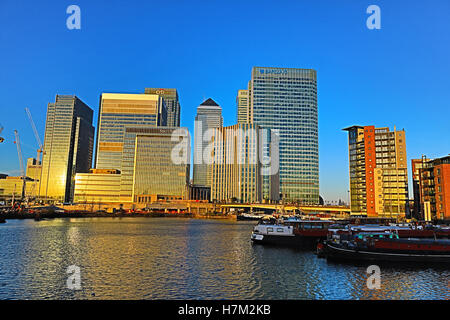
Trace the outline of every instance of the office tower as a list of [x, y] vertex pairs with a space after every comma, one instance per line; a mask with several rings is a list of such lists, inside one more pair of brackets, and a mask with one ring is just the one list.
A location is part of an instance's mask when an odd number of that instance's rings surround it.
[[211, 142], [211, 138], [210, 134], [214, 128], [218, 128], [223, 126], [222, 109], [215, 101], [209, 98], [197, 107], [197, 114], [195, 119], [194, 132], [194, 154], [193, 177], [193, 184], [199, 186], [210, 186], [211, 178], [210, 166], [212, 157], [208, 153], [208, 146]]
[[176, 89], [164, 88], [145, 88], [145, 94], [156, 94], [164, 98], [167, 110], [167, 127], [180, 127], [180, 116], [181, 112], [178, 94]]
[[[133, 184], [136, 144], [136, 138], [139, 131], [166, 125], [167, 117], [166, 108], [163, 98], [155, 94], [127, 94], [105, 93], [101, 95], [97, 135], [95, 169], [104, 171], [94, 171], [86, 175], [76, 176], [77, 186], [75, 193], [78, 199], [82, 198], [83, 194], [88, 194], [95, 186], [97, 180], [103, 181], [101, 185], [104, 190], [110, 188], [112, 194], [116, 195], [117, 189], [116, 182], [119, 186], [119, 194], [114, 198], [118, 203], [133, 202]], [[100, 195], [93, 192], [90, 197], [99, 199]], [[110, 198], [106, 193], [104, 198]]]
[[66, 202], [72, 200], [73, 192], [73, 181], [76, 173], [81, 172], [88, 172], [92, 162], [93, 145], [94, 137], [94, 127], [92, 126], [93, 110], [89, 107], [77, 97], [73, 95], [57, 95], [55, 102], [48, 104], [42, 164], [42, 171], [39, 192], [40, 198], [47, 201], [53, 201]]
[[32, 179], [32, 180], [39, 181], [41, 173], [42, 166], [40, 160], [38, 163], [37, 160], [34, 158], [28, 158], [27, 161], [26, 172], [26, 176]]
[[[28, 189], [27, 191], [33, 199], [37, 196], [38, 196], [39, 190], [39, 183], [41, 176], [42, 166], [40, 160], [38, 163], [37, 159], [32, 158], [28, 158], [27, 160], [26, 173], [26, 177], [31, 178], [32, 182], [26, 184]], [[91, 160], [92, 162], [92, 157]]]
[[412, 159], [413, 180], [414, 194], [414, 203], [415, 217], [419, 219], [424, 219], [428, 221], [435, 219], [450, 219], [450, 155], [445, 157], [434, 159], [428, 159], [424, 157], [421, 159]]
[[409, 213], [408, 196], [407, 159], [405, 137], [405, 131], [389, 131], [389, 128], [376, 128], [372, 126], [352, 126], [342, 130], [348, 131], [349, 143], [350, 192], [351, 200], [351, 213], [358, 215], [394, 217], [398, 215], [404, 215]]
[[100, 100], [100, 106], [98, 123], [96, 149], [95, 168], [100, 169], [117, 169], [122, 171], [122, 155], [135, 147], [131, 146], [124, 145], [124, 137], [126, 137], [126, 127], [148, 127], [165, 126], [167, 122], [166, 108], [162, 97], [155, 94], [132, 94], [102, 93]]
[[[273, 186], [267, 186], [267, 200], [278, 200], [278, 180], [269, 176], [277, 177], [278, 169], [278, 160], [275, 148], [266, 147], [266, 149], [275, 151], [271, 153], [264, 154], [262, 150], [265, 144], [270, 144], [270, 131], [262, 128], [254, 124], [238, 124], [232, 126], [215, 129], [213, 140], [213, 163], [211, 166], [211, 200], [216, 201], [234, 201], [244, 203], [254, 203], [261, 202], [264, 194], [263, 187], [265, 175], [268, 177], [267, 183], [273, 183]], [[269, 131], [263, 135], [263, 130]]]
[[247, 113], [238, 110], [240, 123], [248, 116], [247, 122], [256, 124], [264, 128], [277, 130], [280, 140], [279, 154], [280, 164], [279, 178], [280, 182], [280, 191], [284, 200], [306, 204], [319, 204], [319, 172], [317, 86], [316, 71], [311, 69], [273, 68], [253, 67], [252, 76], [248, 86], [249, 97]]
[[250, 103], [250, 90], [238, 90], [238, 94], [236, 99], [237, 109], [237, 122], [238, 124], [243, 123], [249, 123], [249, 114], [248, 114]]
[[[109, 169], [92, 169], [90, 174], [77, 174], [76, 181], [75, 198], [77, 202], [128, 203], [144, 204], [162, 200], [179, 200], [187, 198], [187, 189], [189, 178], [190, 138], [186, 128], [172, 128], [166, 127], [162, 128], [142, 127], [125, 127], [124, 145], [134, 145], [122, 154], [122, 167], [124, 171]], [[131, 172], [131, 176], [126, 172]]]
[[187, 128], [147, 128], [149, 129], [136, 128], [136, 143], [134, 163], [133, 196], [133, 201], [137, 203], [148, 203], [160, 200], [178, 200], [187, 199], [187, 189], [189, 181], [190, 169], [189, 164], [190, 154], [190, 139]]

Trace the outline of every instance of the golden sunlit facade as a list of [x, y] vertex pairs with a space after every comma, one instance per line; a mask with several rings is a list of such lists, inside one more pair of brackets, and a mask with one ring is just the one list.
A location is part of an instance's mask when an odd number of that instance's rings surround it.
[[[211, 201], [234, 201], [244, 203], [256, 203], [262, 201], [265, 195], [267, 200], [278, 200], [279, 190], [278, 170], [272, 175], [268, 174], [264, 175], [263, 166], [261, 162], [260, 156], [264, 154], [262, 150], [266, 144], [261, 133], [263, 129], [254, 124], [238, 124], [230, 127], [217, 128], [213, 137], [213, 163], [211, 166]], [[267, 176], [268, 187], [264, 188], [264, 181]], [[265, 156], [271, 156], [278, 157], [278, 153], [268, 154]], [[263, 194], [265, 189], [268, 194]]]
[[75, 174], [79, 172], [88, 172], [91, 165], [92, 159], [94, 136], [94, 127], [92, 126], [93, 110], [84, 103], [77, 97], [72, 95], [57, 95], [55, 102], [48, 104], [42, 164], [42, 169], [41, 182], [39, 188], [39, 196], [41, 200], [52, 202], [67, 202], [72, 200], [73, 194], [73, 186]]
[[353, 215], [382, 216], [390, 217], [403, 216], [409, 213], [408, 200], [407, 157], [406, 152], [405, 131], [389, 131], [389, 128], [376, 128], [372, 126], [354, 126], [344, 129], [349, 132], [349, 156], [351, 211]]
[[[189, 181], [190, 168], [189, 164], [190, 152], [189, 142], [190, 138], [186, 128], [181, 128], [177, 129], [173, 128], [158, 128], [156, 129], [141, 129], [137, 130], [136, 135], [133, 184], [133, 196], [134, 202], [150, 202], [154, 199], [162, 198], [177, 199], [187, 199], [187, 188]], [[179, 146], [181, 152], [175, 152]]]

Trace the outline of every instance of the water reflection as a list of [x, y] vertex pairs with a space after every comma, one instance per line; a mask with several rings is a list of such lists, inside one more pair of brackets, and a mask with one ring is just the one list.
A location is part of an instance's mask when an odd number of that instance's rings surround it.
[[[0, 227], [0, 238], [3, 244], [0, 253], [0, 299], [246, 299], [450, 299], [449, 280], [450, 271], [446, 268], [399, 266], [381, 266], [382, 286], [380, 290], [369, 290], [366, 285], [366, 265], [338, 264], [317, 258], [313, 252], [253, 245], [248, 238], [254, 222], [182, 219], [151, 218], [93, 218], [89, 219], [59, 219], [37, 222], [29, 220], [10, 221]], [[71, 264], [81, 267], [82, 289], [78, 291], [67, 289], [66, 284], [67, 277], [66, 270]]]

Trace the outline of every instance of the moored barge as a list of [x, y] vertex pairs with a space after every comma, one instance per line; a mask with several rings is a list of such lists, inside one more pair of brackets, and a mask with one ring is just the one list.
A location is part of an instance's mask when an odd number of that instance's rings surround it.
[[317, 249], [318, 255], [333, 260], [368, 261], [377, 262], [415, 262], [450, 263], [450, 240], [446, 239], [429, 239], [407, 238], [401, 238], [395, 233], [385, 232], [383, 233], [360, 233], [352, 236], [348, 235], [334, 235], [325, 241], [318, 244]]
[[333, 221], [325, 220], [304, 220], [297, 218], [293, 218], [278, 220], [274, 218], [262, 219], [259, 224], [254, 227], [251, 237], [253, 243], [277, 245], [297, 247], [311, 246], [315, 246], [319, 240], [326, 239], [328, 232], [328, 227], [334, 223]]

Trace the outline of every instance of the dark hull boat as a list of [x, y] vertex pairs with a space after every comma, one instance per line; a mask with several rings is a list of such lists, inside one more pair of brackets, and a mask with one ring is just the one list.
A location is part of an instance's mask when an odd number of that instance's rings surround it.
[[310, 247], [314, 248], [319, 240], [327, 239], [327, 228], [333, 222], [329, 221], [292, 219], [288, 219], [283, 221], [266, 221], [262, 220], [257, 226], [255, 226], [251, 236], [253, 243], [272, 245], [288, 246], [301, 248], [304, 247]]
[[255, 243], [259, 244], [279, 246], [298, 247], [298, 248], [305, 247], [314, 247], [317, 243], [318, 239], [314, 237], [304, 237], [297, 235], [277, 235], [257, 234], [253, 233], [251, 239]]
[[245, 214], [239, 214], [236, 216], [237, 220], [252, 221], [257, 221], [261, 220], [264, 216], [263, 215], [253, 214], [247, 214], [243, 213]]
[[382, 234], [377, 236], [373, 234], [369, 236], [365, 235], [358, 235], [354, 240], [346, 241], [341, 241], [337, 239], [328, 240], [318, 245], [318, 254], [332, 260], [342, 260], [382, 262], [391, 262], [444, 263], [450, 263], [450, 240], [436, 239], [408, 239], [400, 238], [396, 235], [392, 235]]

